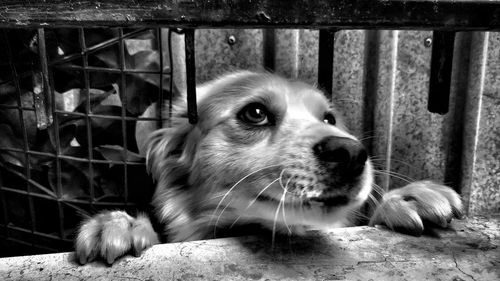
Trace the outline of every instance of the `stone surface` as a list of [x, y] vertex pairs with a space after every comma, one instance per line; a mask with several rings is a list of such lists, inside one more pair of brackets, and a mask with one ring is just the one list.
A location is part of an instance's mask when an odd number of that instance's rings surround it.
[[493, 218], [477, 217], [463, 221], [456, 221], [452, 224], [453, 230], [441, 230], [436, 233], [441, 237], [414, 237], [390, 232], [384, 229], [365, 227], [341, 228], [325, 233], [315, 233], [308, 237], [283, 239], [271, 247], [269, 239], [252, 237], [221, 239], [158, 245], [147, 250], [139, 257], [125, 257], [112, 266], [107, 266], [100, 262], [95, 262], [82, 266], [75, 263], [73, 253], [65, 253], [0, 259], [0, 279], [5, 281], [14, 280], [487, 280], [498, 280], [500, 276], [500, 240], [499, 217]]
[[500, 194], [499, 190], [500, 182], [500, 86], [500, 33], [485, 33], [475, 33], [472, 38], [472, 43], [469, 75], [465, 111], [463, 154], [462, 179], [462, 189], [470, 214], [499, 212], [500, 208]]

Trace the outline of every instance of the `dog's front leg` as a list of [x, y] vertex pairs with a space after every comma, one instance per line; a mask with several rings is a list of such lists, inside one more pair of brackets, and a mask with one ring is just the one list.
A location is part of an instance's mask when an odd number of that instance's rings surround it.
[[153, 229], [152, 225], [148, 217], [144, 214], [140, 214], [135, 218], [122, 211], [104, 211], [84, 221], [79, 230], [76, 241], [76, 258], [82, 265], [97, 258], [103, 258], [108, 264], [112, 264], [117, 258], [131, 252], [137, 256], [145, 249], [155, 244], [159, 243], [158, 235]]
[[384, 225], [395, 231], [401, 232], [417, 236], [421, 236], [425, 226], [432, 226], [447, 227], [453, 217], [462, 217], [462, 203], [460, 197], [454, 190], [449, 187], [435, 183], [431, 181], [418, 181], [407, 185], [401, 188], [392, 190], [384, 195], [381, 203], [376, 210], [369, 223], [371, 226], [378, 225]]

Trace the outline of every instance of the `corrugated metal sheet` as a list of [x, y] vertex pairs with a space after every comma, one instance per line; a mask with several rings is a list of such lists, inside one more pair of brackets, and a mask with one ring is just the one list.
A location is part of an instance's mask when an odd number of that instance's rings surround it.
[[[473, 33], [458, 33], [456, 38], [449, 112], [444, 116], [427, 111], [431, 48], [425, 41], [432, 38], [432, 31], [376, 31], [348, 30], [336, 32], [334, 53], [333, 90], [332, 99], [345, 116], [354, 134], [361, 138], [369, 149], [378, 168], [377, 183], [384, 188], [393, 188], [403, 185], [407, 180], [432, 179], [447, 183], [461, 192], [468, 207], [469, 215], [500, 211], [500, 33], [479, 32]], [[237, 69], [263, 70], [265, 52], [273, 52], [276, 72], [288, 77], [301, 79], [310, 83], [317, 83], [318, 45], [319, 32], [315, 30], [275, 30], [274, 50], [265, 48], [263, 31], [259, 29], [202, 29], [196, 31], [196, 53], [197, 79], [199, 83], [209, 80], [223, 73]], [[177, 85], [184, 86], [182, 36], [175, 36], [172, 44], [176, 60], [174, 77]], [[228, 43], [229, 36], [234, 36], [235, 42]]]

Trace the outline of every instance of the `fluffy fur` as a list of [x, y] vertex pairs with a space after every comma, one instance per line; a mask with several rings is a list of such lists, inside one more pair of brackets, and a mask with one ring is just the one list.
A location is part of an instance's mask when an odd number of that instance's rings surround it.
[[[276, 232], [303, 234], [306, 230], [344, 226], [351, 214], [360, 207], [370, 194], [373, 182], [373, 167], [358, 140], [347, 131], [341, 118], [320, 91], [309, 85], [267, 73], [243, 72], [227, 75], [197, 88], [199, 120], [198, 124], [188, 124], [185, 98], [179, 98], [175, 104], [169, 126], [154, 132], [144, 145], [148, 167], [157, 184], [153, 200], [156, 218], [163, 227], [162, 234], [167, 236], [168, 241], [185, 241], [216, 237], [218, 231], [231, 229], [235, 225], [258, 224], [272, 230], [273, 238]], [[460, 198], [451, 188], [422, 180], [386, 194], [371, 220], [370, 225], [383, 224], [392, 229], [420, 235], [424, 228], [424, 220], [445, 227], [454, 214], [459, 215], [461, 208]], [[80, 228], [76, 242], [76, 255], [82, 264], [101, 257], [111, 264], [118, 257], [132, 251], [137, 254], [159, 241], [148, 218], [142, 214], [135, 218], [121, 211], [107, 211], [85, 221]]]

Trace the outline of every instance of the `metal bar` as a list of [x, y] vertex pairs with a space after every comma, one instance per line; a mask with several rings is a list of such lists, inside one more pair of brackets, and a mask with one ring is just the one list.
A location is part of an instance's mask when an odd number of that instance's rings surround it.
[[174, 67], [172, 51], [172, 32], [173, 32], [171, 28], [169, 28], [168, 33], [168, 43], [169, 61], [170, 67], [169, 71], [170, 75], [169, 96], [169, 101], [168, 122], [167, 120], [169, 127], [171, 124], [172, 117], [173, 101], [174, 78], [173, 74], [174, 72]]
[[[53, 201], [58, 201], [65, 204], [69, 206], [71, 206], [71, 204], [88, 204], [88, 200], [80, 199], [72, 199], [68, 198], [63, 200], [59, 200], [53, 197], [48, 196], [44, 194], [35, 193], [31, 193], [32, 196], [38, 198], [45, 199]], [[123, 203], [119, 202], [113, 202], [97, 201], [93, 203], [96, 206], [116, 206], [123, 207]], [[10, 192], [22, 195], [28, 195], [28, 192], [21, 190], [5, 187], [4, 190]], [[130, 202], [128, 206], [135, 206], [135, 204], [131, 203]], [[56, 238], [61, 239], [57, 236], [53, 236], [54, 237], [58, 237]], [[31, 233], [31, 231], [23, 230], [26, 231]], [[36, 231], [32, 233], [37, 233]], [[66, 239], [68, 238], [62, 238], [64, 239], [62, 240]], [[21, 229], [23, 228], [18, 228]]]
[[[87, 70], [91, 71], [107, 73], [112, 73], [119, 74], [123, 72], [129, 74], [127, 73], [136, 74], [160, 74], [160, 71], [145, 70], [135, 69], [127, 69], [122, 71], [121, 69], [117, 68], [111, 68], [99, 67], [89, 66], [88, 65]], [[59, 65], [53, 65], [59, 69], [84, 70], [82, 66], [81, 66], [70, 64], [63, 64]], [[165, 74], [165, 72], [162, 73]]]
[[[34, 247], [40, 250], [42, 250], [49, 253], [55, 253], [59, 252], [59, 250], [48, 247], [37, 245], [33, 245], [30, 243], [28, 243], [19, 239], [12, 238], [12, 236], [7, 236], [9, 237], [5, 237], [6, 242], [7, 241], [10, 241], [27, 246]], [[6, 230], [7, 229], [11, 231], [14, 229], [10, 228], [12, 227], [6, 226]]]
[[7, 109], [21, 109], [23, 111], [34, 111], [36, 110], [32, 107], [24, 107], [14, 106], [10, 105], [0, 104], [0, 108]]
[[263, 32], [263, 53], [264, 67], [266, 70], [273, 71], [275, 70], [275, 60], [276, 54], [275, 50], [276, 46], [275, 33], [275, 29], [264, 29]]
[[88, 156], [89, 181], [90, 201], [90, 207], [92, 208], [95, 202], [94, 180], [93, 177], [93, 167], [92, 163], [93, 155], [92, 134], [91, 123], [91, 117], [88, 116], [92, 112], [90, 100], [90, 85], [89, 76], [87, 68], [88, 66], [88, 55], [86, 46], [84, 30], [83, 28], [79, 28], [79, 41], [82, 57], [82, 61], [84, 69], [83, 71], [86, 96], [85, 117], [86, 128], [87, 134]]
[[[1, 167], [13, 174], [17, 175], [18, 177], [22, 178], [27, 181], [27, 183], [32, 185], [55, 198], [56, 196], [52, 191], [46, 188], [42, 185], [35, 181], [34, 180], [25, 178], [25, 176], [21, 173], [10, 168], [1, 163], [0, 162], [0, 167]], [[28, 189], [27, 194], [35, 194], [37, 193], [32, 193], [30, 189], [29, 191]]]
[[[107, 160], [93, 159], [92, 158], [91, 163], [96, 164], [123, 164], [124, 162], [125, 161], [111, 160]], [[62, 154], [58, 156], [60, 159], [71, 160], [82, 162], [89, 162], [89, 158], [83, 158], [71, 156], [68, 156]], [[51, 157], [55, 158], [56, 156], [50, 153], [41, 152], [35, 151], [28, 151], [27, 154], [40, 156]], [[0, 151], [5, 151], [23, 153], [24, 151], [20, 149], [10, 148], [1, 148], [0, 146]], [[128, 165], [146, 165], [142, 162], [129, 162], [131, 161], [127, 162]]]
[[428, 110], [433, 113], [444, 114], [448, 113], [451, 82], [452, 67], [454, 47], [455, 37], [455, 32], [450, 32], [434, 31], [433, 34], [430, 79], [428, 98]]
[[66, 5], [61, 5], [61, 0], [32, 1], [14, 0], [0, 2], [0, 27], [48, 27], [57, 26], [146, 27], [170, 26], [175, 27], [248, 27], [259, 28], [263, 27], [310, 28], [342, 28], [359, 29], [363, 28], [404, 29], [478, 30], [500, 30], [500, 0], [364, 0], [335, 1], [327, 0], [306, 1], [298, 0], [262, 0], [254, 1], [242, 0], [224, 1], [220, 0], [196, 2], [186, 0], [178, 1], [93, 0], [85, 1], [72, 1]]
[[157, 28], [156, 30], [157, 36], [157, 43], [159, 55], [160, 74], [158, 100], [156, 104], [157, 116], [158, 117], [157, 124], [157, 128], [161, 128], [163, 124], [162, 119], [164, 103], [163, 86], [163, 78], [164, 68], [163, 51], [162, 32], [161, 28]]
[[189, 122], [194, 125], [198, 120], [197, 111], [196, 82], [195, 54], [194, 34], [195, 30], [193, 29], [185, 29], [185, 46], [186, 68], [187, 100], [188, 114]]
[[6, 225], [9, 223], [9, 219], [8, 215], [7, 204], [4, 193], [4, 188], [7, 186], [4, 186], [2, 176], [0, 176], [0, 201], [2, 205], [2, 213], [3, 213], [2, 217], [3, 221], [1, 224]]
[[[92, 53], [103, 49], [109, 47], [119, 41], [119, 38], [112, 38], [110, 39], [102, 42], [98, 44], [92, 46], [85, 49], [85, 51], [81, 51], [88, 55]], [[59, 64], [70, 61], [74, 59], [81, 58], [82, 54], [83, 53], [75, 53], [77, 54], [72, 54], [59, 58], [52, 60], [49, 65], [54, 65]], [[144, 28], [140, 28], [142, 29], [135, 30], [123, 35], [122, 39], [123, 38], [127, 38], [132, 37], [149, 30], [150, 29]], [[80, 25], [78, 27], [80, 28], [84, 25]]]
[[[57, 236], [49, 234], [36, 231], [34, 232], [29, 232], [22, 228], [13, 226], [4, 226], [6, 227], [16, 231], [24, 232], [25, 233], [34, 235], [46, 238], [57, 240], [61, 239]], [[34, 246], [40, 247], [39, 245], [31, 245]], [[72, 240], [65, 240], [69, 242]]]
[[[71, 205], [71, 203], [76, 204], [88, 204], [88, 200], [80, 199], [72, 199], [66, 198], [68, 199], [60, 200], [55, 198], [44, 194], [36, 193], [31, 193], [31, 196], [38, 198], [54, 201], [55, 201], [63, 203], [67, 205]], [[98, 201], [93, 204], [96, 206], [123, 206], [123, 203], [119, 202], [112, 202]], [[28, 195], [28, 192], [21, 190], [16, 189], [7, 187], [5, 187], [4, 190], [10, 192], [22, 195]], [[128, 207], [129, 206], [133, 206], [136, 204], [129, 203]], [[62, 239], [66, 239], [68, 238], [64, 238]]]
[[327, 30], [323, 29], [319, 31], [319, 40], [318, 63], [318, 84], [319, 88], [323, 90], [329, 99], [331, 99], [332, 92], [333, 70], [334, 52], [335, 34], [336, 30]]
[[[88, 114], [78, 112], [74, 112], [66, 111], [56, 110], [56, 113], [59, 113], [66, 116], [72, 116], [87, 117], [85, 116], [101, 118], [105, 119], [122, 120], [122, 117], [120, 116], [107, 115], [95, 114], [90, 113]], [[149, 120], [157, 120], [157, 118], [147, 117], [133, 117], [127, 116], [126, 115], [125, 120], [133, 121], [140, 120], [144, 121]], [[165, 119], [162, 120], [166, 120], [166, 117]]]
[[[38, 50], [40, 62], [41, 74], [42, 95], [39, 97], [42, 102], [41, 108], [38, 110], [43, 110], [44, 114], [37, 114], [37, 117], [40, 116], [44, 117], [40, 120], [37, 119], [37, 125], [38, 129], [45, 129], [52, 124], [53, 120], [52, 111], [52, 96], [50, 93], [50, 85], [48, 69], [47, 54], [46, 46], [45, 41], [45, 33], [44, 28], [39, 28], [37, 31], [38, 46]], [[37, 105], [37, 101], [35, 98], [35, 110], [37, 110], [36, 103]]]
[[[53, 112], [53, 122], [52, 126], [48, 129], [53, 131], [55, 141], [56, 145], [55, 162], [56, 176], [56, 192], [58, 200], [57, 201], [59, 221], [59, 235], [61, 239], [65, 239], [65, 235], [64, 228], [65, 230], [64, 221], [64, 209], [61, 203], [63, 197], [62, 174], [60, 155], [61, 155], [61, 147], [59, 131], [59, 117], [56, 111], [56, 105], [53, 101], [51, 104], [51, 112]], [[50, 93], [49, 93], [52, 98], [52, 101], [56, 100], [55, 93], [53, 72], [49, 70]]]
[[[364, 134], [375, 135], [375, 122], [374, 118], [376, 102], [378, 77], [379, 73], [379, 66], [380, 36], [379, 31], [372, 30], [365, 32], [364, 61], [365, 70], [364, 74], [363, 97], [363, 130]], [[363, 143], [370, 155], [373, 155], [373, 138], [369, 137], [363, 136]]]
[[25, 123], [24, 122], [24, 114], [21, 108], [23, 106], [22, 99], [22, 92], [16, 67], [13, 61], [12, 51], [10, 45], [8, 41], [8, 37], [5, 30], [3, 32], [6, 49], [7, 56], [11, 70], [11, 72], [15, 86], [17, 94], [18, 113], [18, 117], [20, 122], [23, 139], [23, 148], [22, 152], [25, 157], [24, 170], [24, 175], [23, 177], [26, 181], [26, 190], [28, 194], [28, 198], [29, 210], [31, 221], [31, 232], [35, 232], [36, 219], [33, 201], [31, 195], [31, 187], [30, 183], [31, 179], [30, 163], [31, 161], [30, 156], [27, 152], [29, 151], [29, 146], [28, 135]]
[[[119, 43], [119, 66], [121, 71], [120, 80], [120, 96], [122, 107], [121, 105], [122, 137], [123, 148], [122, 153], [122, 159], [127, 159], [128, 144], [127, 143], [127, 122], [125, 118], [126, 117], [127, 101], [128, 103], [127, 96], [126, 77], [124, 72], [125, 68], [125, 48], [123, 34], [123, 29], [119, 27], [118, 31], [119, 37], [118, 45]], [[125, 160], [122, 166], [123, 166], [123, 172], [124, 178], [123, 182], [124, 194], [124, 204], [127, 205], [128, 203], [128, 183], [127, 176], [128, 174], [127, 163]]]

